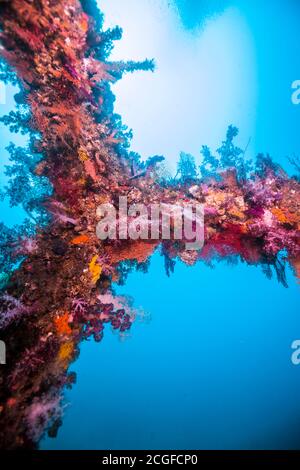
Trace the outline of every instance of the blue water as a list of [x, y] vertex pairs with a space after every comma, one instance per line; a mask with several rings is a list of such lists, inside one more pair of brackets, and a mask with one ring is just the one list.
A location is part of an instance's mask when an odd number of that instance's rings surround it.
[[299, 288], [289, 275], [290, 288], [286, 289], [266, 279], [257, 267], [219, 265], [214, 270], [202, 265], [190, 269], [179, 262], [172, 277], [168, 279], [163, 273], [163, 259], [155, 253], [148, 274], [135, 273], [130, 275], [125, 287], [119, 288], [117, 292], [134, 294], [136, 305], [141, 305], [153, 315], [149, 324], [135, 323], [128, 339], [122, 343], [108, 328], [101, 344], [90, 342], [82, 345], [80, 357], [71, 369], [78, 373], [78, 380], [73, 390], [66, 393], [66, 398], [71, 404], [65, 413], [64, 423], [56, 440], [48, 439], [41, 445], [44, 449], [157, 449], [272, 448], [300, 446], [298, 426], [300, 418], [300, 369], [291, 364], [291, 344], [295, 337], [300, 337], [300, 323], [298, 303]]
[[[291, 363], [291, 343], [300, 336], [299, 288], [290, 271], [288, 275], [289, 288], [285, 289], [274, 279], [268, 281], [259, 268], [239, 264], [234, 266], [220, 263], [213, 269], [201, 264], [190, 269], [178, 261], [173, 275], [169, 278], [164, 274], [163, 260], [157, 252], [152, 258], [148, 274], [131, 273], [125, 286], [117, 288], [117, 292], [134, 296], [135, 304], [151, 314], [151, 320], [146, 322], [136, 321], [128, 338], [123, 342], [107, 328], [101, 344], [90, 341], [82, 344], [79, 358], [70, 368], [77, 373], [77, 383], [71, 391], [66, 391], [66, 406], [63, 424], [56, 439], [46, 438], [40, 446], [44, 449], [137, 449], [180, 448], [184, 449], [299, 448], [300, 444], [300, 368]], [[217, 18], [229, 7], [237, 8], [251, 31], [255, 53], [256, 84], [242, 83], [246, 98], [250, 85], [256, 88], [254, 151], [268, 151], [291, 172], [286, 156], [300, 153], [299, 133], [300, 108], [291, 104], [291, 83], [300, 77], [300, 58], [299, 3], [295, 1], [221, 1], [176, 0], [182, 28], [198, 38], [204, 19], [212, 15]], [[4, 218], [10, 222], [19, 217], [21, 213], [8, 211], [5, 206]], [[222, 121], [222, 108], [212, 110], [225, 129], [231, 123]], [[147, 140], [148, 129], [145, 125], [143, 138]], [[182, 140], [182, 149], [186, 149], [189, 143]], [[10, 138], [6, 133], [1, 145]], [[241, 128], [245, 122], [233, 122]], [[152, 0], [138, 0], [148, 5]], [[189, 127], [189, 115], [184, 123]], [[118, 0], [109, 0], [112, 5]], [[163, 97], [156, 97], [162, 103]]]

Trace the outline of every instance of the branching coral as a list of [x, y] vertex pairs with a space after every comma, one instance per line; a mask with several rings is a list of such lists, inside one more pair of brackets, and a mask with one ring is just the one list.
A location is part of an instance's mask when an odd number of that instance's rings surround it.
[[1, 306], [0, 315], [0, 330], [8, 327], [12, 323], [16, 323], [22, 319], [23, 315], [27, 314], [31, 312], [33, 308], [30, 308], [24, 305], [21, 300], [17, 299], [12, 296], [8, 294], [3, 294], [0, 298], [0, 308]]
[[62, 415], [61, 398], [62, 397], [54, 395], [52, 398], [51, 393], [44, 396], [39, 400], [35, 399], [30, 406], [27, 411], [26, 420], [27, 433], [30, 438], [34, 441], [38, 441], [43, 435], [47, 426], [51, 423], [52, 424], [60, 420]]

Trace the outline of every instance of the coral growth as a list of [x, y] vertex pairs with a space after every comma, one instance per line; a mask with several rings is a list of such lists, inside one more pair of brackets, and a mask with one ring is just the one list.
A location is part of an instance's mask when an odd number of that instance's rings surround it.
[[15, 323], [23, 319], [23, 316], [29, 313], [33, 310], [33, 307], [28, 307], [23, 304], [21, 300], [14, 297], [8, 294], [3, 294], [0, 298], [0, 304], [1, 308], [0, 313], [0, 330], [8, 327], [11, 323]]
[[92, 337], [101, 341], [106, 324], [123, 334], [130, 328], [135, 316], [130, 305], [113, 295], [112, 281], [123, 282], [130, 269], [147, 269], [147, 261], [161, 241], [135, 240], [99, 241], [96, 236], [96, 208], [103, 202], [114, 204], [120, 195], [126, 195], [129, 202], [150, 204], [163, 202], [176, 205], [180, 202], [198, 202], [205, 205], [205, 246], [200, 252], [186, 250], [184, 241], [164, 241], [162, 247], [167, 273], [171, 275], [178, 257], [189, 265], [216, 257], [237, 257], [248, 263], [261, 265], [269, 277], [272, 265], [280, 281], [285, 284], [284, 265], [288, 260], [299, 277], [300, 252], [299, 243], [300, 203], [299, 180], [288, 176], [266, 156], [260, 155], [252, 166], [245, 159], [244, 152], [233, 144], [238, 131], [230, 125], [226, 137], [215, 157], [207, 147], [202, 148], [203, 164], [197, 170], [193, 156], [182, 153], [175, 179], [158, 170], [163, 158], [155, 155], [143, 163], [138, 155], [128, 151], [130, 134], [113, 110], [113, 98], [109, 83], [120, 79], [124, 73], [139, 70], [153, 70], [153, 61], [120, 63], [107, 61], [114, 40], [121, 38], [120, 28], [103, 31], [102, 16], [93, 0], [67, 0], [63, 2], [44, 0], [0, 0], [1, 79], [19, 84], [21, 91], [16, 98], [18, 110], [0, 119], [14, 132], [18, 131], [29, 136], [28, 149], [21, 149], [10, 144], [11, 165], [7, 170], [8, 182], [6, 194], [12, 206], [21, 204], [28, 215], [24, 225], [10, 229], [1, 224], [0, 264], [1, 270], [0, 326], [10, 347], [8, 364], [3, 373], [0, 401], [1, 424], [0, 435], [1, 446], [5, 448], [36, 447], [46, 429], [54, 436], [61, 419], [61, 390], [72, 383], [67, 367], [76, 357], [80, 340]]

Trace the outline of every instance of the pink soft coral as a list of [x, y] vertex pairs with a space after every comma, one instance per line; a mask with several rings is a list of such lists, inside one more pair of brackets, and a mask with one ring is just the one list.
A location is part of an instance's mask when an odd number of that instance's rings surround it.
[[12, 322], [17, 322], [21, 319], [24, 314], [30, 313], [33, 309], [28, 307], [23, 304], [21, 300], [17, 299], [12, 296], [8, 294], [3, 294], [0, 298], [0, 330], [8, 327]]
[[61, 418], [62, 414], [61, 397], [60, 395], [55, 395], [51, 398], [51, 393], [41, 398], [34, 400], [32, 404], [29, 407], [27, 413], [27, 433], [32, 440], [37, 441], [41, 438], [49, 424], [53, 423]]

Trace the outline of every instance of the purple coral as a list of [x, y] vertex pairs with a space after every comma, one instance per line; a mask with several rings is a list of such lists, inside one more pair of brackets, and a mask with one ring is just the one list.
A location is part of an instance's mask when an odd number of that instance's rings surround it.
[[100, 342], [102, 340], [103, 336], [104, 327], [103, 323], [101, 319], [94, 316], [94, 317], [90, 319], [88, 324], [86, 326], [85, 324], [84, 337], [87, 338], [93, 335], [93, 337], [96, 342]]
[[88, 304], [87, 303], [83, 298], [74, 298], [72, 302], [72, 310], [75, 315], [83, 316], [84, 315], [87, 313]]
[[37, 241], [33, 238], [24, 238], [26, 239], [22, 239], [19, 244], [14, 253], [16, 255], [26, 255], [35, 253], [37, 251], [38, 247]]
[[299, 234], [295, 231], [287, 231], [281, 228], [276, 228], [276, 230], [270, 230], [266, 233], [265, 238], [265, 249], [268, 254], [275, 255], [282, 250], [286, 249], [290, 255], [294, 256], [298, 256], [300, 253], [299, 238]]
[[53, 200], [47, 201], [46, 206], [48, 210], [52, 215], [55, 223], [57, 222], [68, 223], [72, 224], [73, 225], [77, 225], [79, 221], [66, 215], [66, 209], [64, 205], [60, 202], [56, 200], [52, 199]]
[[116, 330], [117, 329], [121, 331], [119, 332], [125, 332], [125, 331], [130, 329], [132, 322], [130, 315], [123, 309], [120, 309], [115, 312], [113, 312], [111, 322], [112, 327]]
[[257, 180], [247, 182], [246, 187], [247, 192], [250, 199], [256, 206], [267, 207], [272, 206], [277, 203], [281, 200], [282, 196], [280, 192], [276, 186], [276, 181], [275, 177], [270, 177], [264, 180], [255, 179]]
[[34, 399], [32, 403], [28, 408], [26, 421], [27, 427], [27, 432], [28, 436], [36, 442], [41, 438], [46, 430], [46, 428], [56, 421], [61, 419], [62, 414], [61, 397], [56, 395], [51, 396], [51, 392], [43, 397], [38, 399]]
[[77, 220], [59, 212], [55, 211], [50, 211], [54, 219], [54, 223], [55, 222], [69, 223], [73, 225], [77, 225], [78, 224], [78, 220]]
[[10, 385], [14, 389], [18, 387], [20, 388], [20, 384], [23, 381], [24, 377], [28, 377], [35, 373], [56, 356], [58, 349], [59, 345], [57, 341], [57, 338], [50, 334], [45, 339], [44, 337], [40, 338], [38, 345], [30, 349], [26, 349], [21, 358], [14, 368], [12, 372], [8, 377], [8, 381]]
[[3, 294], [0, 298], [0, 330], [8, 327], [11, 323], [20, 321], [23, 315], [30, 313], [33, 309], [24, 305], [20, 300], [8, 294]]

